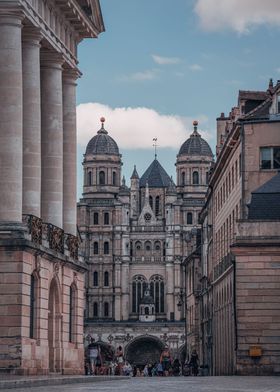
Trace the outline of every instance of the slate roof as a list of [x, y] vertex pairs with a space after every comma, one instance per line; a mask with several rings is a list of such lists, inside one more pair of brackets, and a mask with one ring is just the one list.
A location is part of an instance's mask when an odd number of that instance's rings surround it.
[[213, 154], [211, 149], [209, 145], [201, 136], [197, 131], [194, 131], [190, 136], [190, 138], [185, 141], [182, 145], [179, 151], [179, 155], [189, 155], [208, 156], [212, 158]]
[[148, 168], [141, 177], [140, 180], [139, 184], [140, 188], [142, 187], [146, 187], [146, 182], [150, 188], [165, 188], [169, 187], [171, 181], [172, 181], [170, 177], [166, 172], [157, 159], [154, 159], [154, 160]]
[[272, 101], [271, 98], [268, 98], [267, 100], [263, 102], [254, 109], [246, 114], [241, 120], [269, 120], [270, 117], [269, 110]]
[[114, 140], [114, 139], [109, 136], [107, 131], [103, 128], [103, 123], [101, 128], [97, 133], [89, 142], [86, 148], [86, 154], [103, 155], [119, 155], [119, 149], [117, 144]]
[[252, 191], [252, 195], [251, 202], [249, 206], [249, 210], [248, 219], [255, 220], [280, 220], [280, 172], [260, 187], [253, 192]]

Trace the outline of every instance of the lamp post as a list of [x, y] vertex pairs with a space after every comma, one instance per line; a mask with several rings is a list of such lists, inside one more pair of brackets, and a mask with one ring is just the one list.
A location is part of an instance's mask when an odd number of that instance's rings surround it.
[[179, 293], [177, 295], [177, 307], [179, 311], [181, 311], [184, 305], [184, 311], [185, 315], [184, 322], [184, 326], [185, 344], [185, 361], [188, 360], [188, 344], [187, 337], [187, 305], [186, 290], [185, 292], [182, 288]]

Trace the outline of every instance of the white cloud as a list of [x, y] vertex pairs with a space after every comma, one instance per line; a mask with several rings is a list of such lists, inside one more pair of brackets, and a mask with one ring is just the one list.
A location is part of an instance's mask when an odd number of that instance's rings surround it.
[[193, 64], [189, 66], [190, 70], [195, 71], [202, 71], [203, 69], [203, 67], [198, 64]]
[[125, 81], [147, 81], [156, 79], [158, 76], [159, 71], [156, 69], [152, 69], [154, 70], [148, 70], [141, 72], [136, 72], [129, 75], [122, 75], [122, 76], [117, 79], [122, 82]]
[[152, 57], [155, 63], [159, 64], [160, 65], [164, 65], [177, 64], [181, 62], [180, 58], [174, 57], [164, 57], [157, 55], [153, 54]]
[[254, 26], [258, 26], [263, 24], [275, 26], [280, 26], [280, 0], [196, 0], [195, 11], [200, 19], [200, 23], [202, 28], [208, 31], [216, 31], [230, 29], [235, 31], [241, 34], [249, 32]]
[[[105, 128], [118, 144], [120, 149], [137, 149], [152, 148], [153, 142], [152, 138], [157, 137], [159, 148], [171, 148], [178, 149], [183, 142], [188, 138], [193, 128], [192, 124], [193, 118], [176, 116], [177, 115], [163, 115], [152, 109], [143, 107], [133, 108], [128, 107], [114, 108], [98, 103], [88, 103], [78, 105], [77, 112], [78, 145], [85, 147], [90, 139], [94, 136], [100, 127], [100, 117], [104, 116], [106, 120], [105, 124]], [[203, 128], [207, 126], [208, 120], [206, 116], [201, 115], [196, 118], [199, 121]], [[200, 133], [207, 139], [211, 139], [210, 132], [205, 131]]]

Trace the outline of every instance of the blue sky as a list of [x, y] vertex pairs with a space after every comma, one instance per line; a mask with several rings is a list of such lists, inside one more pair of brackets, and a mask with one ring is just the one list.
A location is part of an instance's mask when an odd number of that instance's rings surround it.
[[96, 40], [86, 40], [81, 43], [78, 50], [79, 64], [83, 77], [79, 80], [77, 92], [78, 118], [78, 197], [81, 197], [82, 171], [82, 156], [88, 140], [95, 135], [100, 126], [99, 119], [103, 114], [106, 118], [105, 127], [118, 144], [123, 157], [123, 172], [129, 186], [129, 179], [135, 163], [140, 176], [153, 159], [153, 138], [158, 137], [158, 159], [169, 174], [174, 176], [176, 155], [182, 142], [187, 139], [192, 130], [192, 119], [198, 119], [201, 132], [215, 151], [215, 129], [216, 117], [222, 112], [228, 113], [236, 103], [239, 89], [263, 90], [267, 88], [269, 78], [280, 79], [279, 43], [280, 29], [280, 0], [173, 0], [100, 0], [106, 31]]

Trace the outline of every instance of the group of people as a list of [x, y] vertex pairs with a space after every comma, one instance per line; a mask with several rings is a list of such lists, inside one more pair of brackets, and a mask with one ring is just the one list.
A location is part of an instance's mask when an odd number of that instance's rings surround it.
[[123, 369], [125, 364], [123, 351], [121, 346], [118, 347], [114, 356], [110, 356], [110, 362], [105, 361], [102, 354], [100, 346], [95, 340], [94, 338], [91, 338], [90, 344], [88, 345], [87, 350], [85, 364], [85, 375], [123, 375]]
[[120, 375], [137, 377], [141, 376], [145, 377], [162, 376], [178, 376], [182, 375], [186, 376], [191, 375], [198, 376], [198, 353], [193, 349], [190, 360], [188, 360], [183, 365], [178, 358], [172, 359], [171, 355], [167, 346], [162, 352], [159, 361], [155, 363], [148, 363], [143, 367], [132, 366], [128, 361], [125, 361], [123, 350], [121, 346], [119, 346], [114, 354], [109, 358], [110, 360], [104, 361], [100, 346], [92, 337], [89, 346], [88, 344], [85, 366], [85, 373], [88, 375]]

